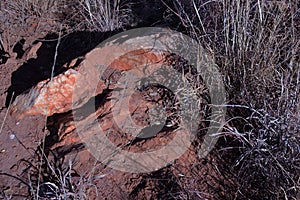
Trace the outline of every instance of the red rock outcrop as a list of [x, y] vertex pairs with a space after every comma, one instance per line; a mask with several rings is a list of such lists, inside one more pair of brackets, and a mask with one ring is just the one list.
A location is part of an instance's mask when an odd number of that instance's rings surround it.
[[[175, 121], [175, 125], [165, 126], [167, 118], [174, 115], [177, 121], [176, 99], [164, 87], [152, 86], [158, 90], [138, 89], [132, 86], [141, 78], [148, 77], [153, 72], [157, 72], [158, 84], [171, 84], [171, 87], [178, 84], [184, 75], [180, 72], [168, 70], [173, 68], [166, 59], [167, 53], [157, 52], [146, 49], [139, 49], [119, 55], [117, 49], [107, 47], [96, 49], [87, 54], [83, 62], [73, 69], [69, 69], [51, 80], [46, 80], [39, 83], [28, 92], [17, 97], [11, 107], [11, 112], [19, 118], [28, 115], [34, 115], [38, 114], [50, 116], [56, 113], [65, 113], [71, 110], [73, 115], [67, 119], [55, 119], [60, 122], [58, 135], [64, 139], [57, 143], [55, 147], [84, 142], [96, 158], [111, 157], [103, 162], [113, 163], [119, 169], [123, 171], [133, 170], [137, 172], [144, 172], [156, 170], [182, 155], [190, 145], [191, 136], [188, 130], [178, 126], [179, 122]], [[154, 125], [150, 115], [156, 117], [162, 127], [154, 133], [150, 133], [151, 140], [143, 140], [149, 136], [136, 140], [138, 134], [147, 128], [153, 129]], [[113, 153], [114, 146], [127, 151], [125, 155]], [[102, 103], [97, 106], [96, 101], [89, 104], [90, 100], [100, 95]], [[159, 106], [164, 108], [151, 115], [151, 109]], [[134, 164], [131, 160], [139, 160], [144, 163], [145, 167]], [[138, 152], [146, 152], [151, 150], [140, 159]], [[122, 166], [126, 161], [126, 167]], [[110, 96], [106, 96], [108, 91]], [[167, 129], [162, 130], [163, 126]], [[165, 113], [161, 112], [165, 109]]]
[[[102, 63], [103, 58], [99, 56], [98, 48], [86, 55], [86, 59], [75, 69], [69, 69], [65, 72], [53, 78], [52, 80], [48, 79], [40, 82], [27, 93], [19, 95], [15, 100], [11, 106], [11, 113], [17, 117], [15, 118], [21, 118], [25, 115], [43, 115], [50, 116], [56, 113], [63, 113], [82, 106], [92, 97], [102, 93], [103, 89], [106, 89], [106, 84], [99, 77], [102, 73], [96, 65], [98, 57], [98, 61], [100, 57], [101, 63]], [[162, 62], [163, 58], [162, 54], [157, 53], [147, 50], [140, 49], [140, 50], [133, 51], [125, 54], [112, 61], [105, 69], [110, 74], [106, 74], [106, 78], [112, 75], [116, 70], [120, 71], [126, 71], [137, 68], [141, 66], [156, 64]], [[96, 82], [97, 88], [95, 91], [93, 86]], [[76, 96], [73, 96], [76, 89]]]

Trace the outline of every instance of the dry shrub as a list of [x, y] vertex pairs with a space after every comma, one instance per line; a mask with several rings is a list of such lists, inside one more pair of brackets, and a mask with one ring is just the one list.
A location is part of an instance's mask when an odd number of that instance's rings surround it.
[[[214, 57], [224, 78], [229, 99], [227, 104], [228, 110], [227, 120], [228, 125], [220, 135], [226, 135], [226, 139], [231, 138], [240, 142], [235, 146], [239, 153], [232, 165], [234, 172], [239, 179], [239, 186], [236, 190], [237, 198], [266, 199], [296, 199], [297, 191], [299, 191], [300, 157], [299, 143], [300, 139], [300, 113], [299, 109], [300, 99], [300, 68], [299, 64], [300, 40], [300, 1], [254, 1], [250, 0], [240, 1], [227, 0], [217, 1], [191, 1], [191, 2], [176, 0], [172, 8], [180, 18], [186, 32], [199, 41]], [[229, 156], [234, 153], [228, 150], [229, 146], [225, 145], [224, 150]]]
[[107, 0], [86, 0], [80, 2], [78, 11], [81, 18], [85, 20], [84, 24], [86, 25], [89, 30], [94, 31], [98, 31], [102, 32], [113, 31], [118, 29], [123, 28], [129, 24], [130, 20], [130, 15], [129, 4], [120, 0], [115, 0], [111, 1]]
[[[129, 25], [132, 21], [132, 14], [130, 10], [130, 2], [119, 0], [110, 1], [106, 0], [64, 0], [60, 1], [50, 0], [16, 0], [6, 0], [0, 2], [0, 33], [4, 32], [2, 37], [5, 49], [8, 53], [23, 38], [35, 37], [35, 39], [44, 37], [48, 32], [57, 33], [62, 30], [63, 34], [66, 34], [77, 31], [92, 31], [105, 32], [119, 30]], [[32, 32], [36, 33], [33, 37]]]
[[59, 11], [59, 7], [57, 1], [53, 0], [47, 0], [43, 1], [39, 0], [27, 0], [23, 1], [19, 0], [14, 1], [12, 0], [5, 0], [0, 2], [0, 33], [2, 34], [2, 38], [3, 44], [5, 51], [11, 53], [14, 46], [18, 43], [21, 45], [23, 45], [22, 39], [27, 38], [25, 39], [31, 38], [36, 39], [45, 36], [45, 31], [51, 30], [53, 32], [59, 31], [59, 24], [54, 24], [57, 22], [57, 18], [55, 16]]

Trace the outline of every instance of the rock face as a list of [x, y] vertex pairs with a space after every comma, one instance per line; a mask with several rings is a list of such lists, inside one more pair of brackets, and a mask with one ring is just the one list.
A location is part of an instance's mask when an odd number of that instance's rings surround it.
[[37, 115], [39, 114], [49, 116], [55, 113], [62, 113], [67, 111], [72, 108], [72, 96], [74, 89], [75, 82], [79, 75], [76, 70], [70, 69], [64, 73], [59, 75], [51, 80], [50, 79], [39, 82], [38, 84], [27, 93], [19, 96], [16, 99], [13, 103], [11, 109], [12, 114], [16, 116], [17, 118], [21, 118], [25, 115]]
[[[15, 118], [21, 118], [26, 115], [43, 115], [50, 116], [56, 113], [63, 113], [82, 106], [92, 97], [102, 93], [103, 89], [107, 87], [105, 83], [108, 79], [115, 78], [112, 76], [116, 73], [116, 69], [118, 72], [127, 71], [143, 65], [150, 65], [162, 62], [164, 57], [160, 54], [157, 54], [148, 50], [139, 50], [133, 51], [121, 56], [106, 67], [107, 66], [102, 66], [105, 71], [102, 75], [101, 72], [103, 71], [90, 63], [97, 63], [97, 58], [99, 58], [99, 53], [97, 48], [86, 55], [86, 59], [75, 69], [69, 69], [63, 73], [53, 78], [52, 80], [48, 79], [40, 82], [27, 93], [18, 96], [11, 106], [11, 113], [17, 117]], [[95, 83], [99, 84], [96, 91], [90, 91], [94, 88], [90, 86]], [[76, 99], [73, 103], [73, 94], [76, 87]], [[101, 75], [105, 77], [101, 79], [94, 79]], [[99, 74], [99, 76], [95, 76], [95, 74]], [[113, 86], [109, 85], [111, 89]]]
[[[56, 126], [57, 133], [62, 139], [55, 147], [84, 142], [97, 159], [115, 165], [118, 170], [125, 171], [146, 172], [158, 170], [183, 154], [191, 144], [191, 131], [184, 128], [186, 122], [192, 127], [190, 122], [195, 120], [198, 126], [198, 108], [193, 106], [201, 106], [201, 98], [197, 95], [200, 86], [194, 83], [198, 75], [190, 65], [167, 52], [148, 49], [125, 50], [118, 47], [106, 46], [102, 48], [97, 48], [88, 53], [80, 64], [75, 67], [67, 69], [64, 73], [47, 80], [41, 81], [27, 93], [18, 96], [11, 106], [11, 114], [19, 119], [28, 115], [40, 115], [51, 116], [56, 115], [47, 126]], [[115, 146], [126, 151], [126, 154], [115, 154], [114, 150]], [[137, 165], [129, 160], [139, 160], [145, 165]], [[150, 151], [141, 158], [138, 153]], [[79, 133], [80, 139], [77, 135], [72, 133]], [[142, 132], [149, 129], [147, 133]]]
[[[181, 87], [184, 78], [191, 83], [195, 80], [195, 73], [185, 60], [166, 52], [160, 52], [142, 48], [121, 54], [118, 53], [118, 49], [106, 47], [95, 49], [85, 55], [83, 60], [78, 64], [77, 60], [70, 63], [76, 63], [75, 68], [73, 64], [65, 66], [65, 72], [55, 76], [52, 80], [48, 79], [40, 82], [26, 93], [17, 96], [10, 108], [11, 114], [19, 119], [32, 115], [42, 115], [47, 116], [47, 128], [50, 138], [45, 147], [59, 157], [70, 158], [75, 151], [79, 153], [79, 165], [74, 168], [82, 174], [88, 171], [94, 171], [95, 160], [101, 161], [102, 165], [97, 165], [98, 174], [105, 175], [95, 183], [100, 192], [100, 197], [110, 197], [117, 194], [116, 188], [121, 188], [120, 197], [115, 199], [125, 198], [123, 192], [127, 191], [129, 195], [126, 199], [136, 198], [147, 199], [152, 195], [156, 200], [155, 194], [152, 190], [160, 187], [159, 179], [170, 180], [170, 177], [188, 185], [190, 180], [199, 175], [189, 169], [196, 169], [193, 165], [197, 162], [196, 147], [183, 142], [190, 142], [191, 133], [180, 128], [181, 117], [192, 112], [179, 112], [190, 108], [181, 106], [176, 96], [185, 95], [195, 97], [188, 89]], [[150, 127], [159, 127], [159, 130], [148, 138], [139, 137], [141, 132]], [[151, 175], [153, 182], [147, 181], [144, 187], [145, 178], [135, 174], [156, 171]], [[176, 151], [180, 145], [191, 147], [185, 151]], [[109, 143], [118, 148], [118, 152], [110, 151]], [[128, 157], [139, 161], [138, 166], [134, 166]], [[157, 79], [157, 83], [153, 84], [150, 79], [153, 73]], [[172, 161], [172, 167], [165, 167], [165, 160]], [[166, 187], [166, 194], [170, 187], [175, 187], [171, 180], [170, 186]], [[155, 152], [144, 156], [138, 155], [145, 152]], [[196, 85], [197, 91], [201, 88], [199, 84]], [[178, 91], [175, 86], [179, 86], [182, 91]], [[174, 148], [164, 148], [169, 144]], [[199, 105], [202, 106], [202, 102], [199, 98]], [[132, 169], [135, 173], [127, 173]], [[149, 187], [149, 195], [145, 189]], [[91, 152], [98, 151], [100, 155]], [[187, 101], [192, 98], [182, 99]], [[209, 170], [213, 167], [207, 166]], [[123, 157], [122, 152], [126, 152]], [[196, 189], [191, 186], [191, 190]]]

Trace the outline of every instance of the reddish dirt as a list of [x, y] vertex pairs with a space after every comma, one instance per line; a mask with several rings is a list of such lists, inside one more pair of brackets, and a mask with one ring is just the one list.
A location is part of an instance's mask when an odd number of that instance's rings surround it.
[[[36, 188], [39, 173], [40, 175], [40, 196], [44, 196], [44, 200], [51, 197], [45, 195], [50, 183], [60, 186], [57, 176], [60, 172], [67, 174], [64, 179], [69, 183], [64, 186], [71, 192], [76, 191], [76, 198], [83, 199], [205, 199], [217, 199], [224, 194], [226, 184], [231, 184], [225, 181], [227, 174], [220, 173], [218, 166], [222, 161], [214, 152], [206, 158], [199, 159], [196, 153], [199, 146], [200, 141], [196, 141], [185, 154], [169, 165], [157, 171], [139, 174], [127, 173], [115, 170], [96, 160], [89, 152], [75, 130], [72, 114], [69, 109], [63, 110], [55, 109], [49, 113], [50, 117], [39, 115], [31, 116], [14, 108], [13, 112], [22, 115], [22, 119], [10, 114], [11, 110], [10, 103], [15, 101], [15, 97], [25, 93], [32, 87], [37, 85], [40, 81], [47, 80], [50, 76], [56, 44], [56, 40], [49, 40], [58, 37], [54, 34], [46, 35], [29, 34], [31, 30], [27, 30], [23, 42], [14, 46], [18, 53], [9, 52], [11, 56], [6, 63], [1, 64], [0, 77], [1, 81], [0, 90], [0, 123], [3, 127], [0, 137], [0, 198], [8, 197], [12, 195], [14, 199], [29, 198], [30, 187]], [[60, 46], [55, 72], [57, 78], [70, 68], [76, 69], [82, 61], [84, 55], [110, 34], [77, 32], [64, 37]], [[145, 111], [154, 105], [142, 99], [144, 92], [137, 92], [130, 100], [130, 111], [137, 111], [132, 117], [137, 124], [144, 125], [140, 118], [149, 118]], [[127, 147], [129, 151], [135, 152], [168, 142], [175, 132], [164, 130], [153, 139], [137, 141], [135, 145]], [[114, 127], [111, 121], [111, 115], [107, 115], [103, 118], [99, 117], [109, 109], [109, 102], [99, 102], [97, 115], [101, 121], [101, 125], [103, 129]], [[110, 138], [116, 145], [124, 145], [130, 137], [111, 134]], [[41, 107], [37, 106], [32, 114], [43, 114]], [[109, 90], [102, 92], [98, 98], [109, 97]], [[159, 60], [162, 58], [151, 55], [147, 59]], [[111, 65], [112, 67], [120, 65], [122, 58]], [[44, 146], [44, 156], [39, 150]], [[39, 41], [34, 41], [40, 37], [44, 38]], [[124, 64], [127, 71], [128, 63]], [[74, 186], [68, 189], [68, 184]], [[40, 163], [43, 156], [44, 163]], [[123, 116], [118, 116], [120, 121]], [[60, 107], [64, 106], [63, 102]]]

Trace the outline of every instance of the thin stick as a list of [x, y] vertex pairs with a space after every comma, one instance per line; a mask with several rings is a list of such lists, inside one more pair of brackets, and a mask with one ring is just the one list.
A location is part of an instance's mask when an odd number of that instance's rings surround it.
[[9, 105], [7, 110], [3, 121], [1, 125], [0, 132], [1, 135], [6, 119], [7, 119], [7, 116], [9, 112], [11, 103], [12, 103], [12, 100], [14, 96], [14, 92], [13, 91], [12, 96], [10, 100]]
[[[57, 43], [54, 57], [54, 61], [52, 67], [50, 82], [53, 80], [54, 74], [54, 69], [56, 64], [58, 52], [58, 50], [61, 40], [62, 24], [60, 27], [59, 37]], [[42, 149], [41, 147], [42, 154], [39, 169], [39, 174], [41, 174], [42, 167], [43, 161], [43, 157], [47, 158], [46, 157], [45, 153], [44, 155], [45, 141], [46, 135], [45, 131], [43, 131], [43, 138]], [[38, 200], [39, 198], [39, 194], [40, 180], [40, 176], [38, 179], [36, 195], [36, 199]], [[47, 125], [47, 115], [45, 118], [45, 123], [44, 127], [48, 126]], [[47, 129], [43, 129], [45, 130]]]

